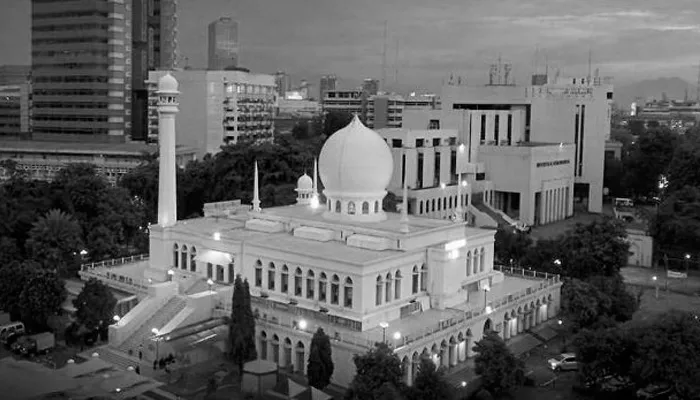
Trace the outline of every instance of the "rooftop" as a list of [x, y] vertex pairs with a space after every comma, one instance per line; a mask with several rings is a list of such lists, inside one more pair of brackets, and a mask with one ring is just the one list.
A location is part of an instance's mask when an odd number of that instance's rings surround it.
[[[49, 141], [0, 139], [0, 150], [5, 151], [30, 152], [41, 153], [62, 153], [66, 154], [85, 153], [122, 155], [135, 155], [139, 156], [145, 153], [153, 153], [158, 151], [158, 146], [156, 145], [137, 142], [125, 143], [119, 143], [59, 142]], [[184, 146], [177, 146], [177, 152], [182, 153], [195, 152], [195, 150]]]

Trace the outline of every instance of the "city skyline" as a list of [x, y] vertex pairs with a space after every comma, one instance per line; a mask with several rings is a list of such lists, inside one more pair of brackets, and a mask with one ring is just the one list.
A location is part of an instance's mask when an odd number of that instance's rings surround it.
[[[513, 0], [468, 5], [454, 0], [445, 1], [439, 8], [427, 6], [414, 0], [371, 2], [367, 0], [313, 0], [278, 2], [271, 0], [241, 0], [235, 4], [229, 0], [210, 0], [205, 7], [191, 0], [179, 1], [178, 36], [182, 65], [186, 56], [190, 66], [206, 68], [206, 48], [207, 24], [220, 16], [230, 16], [240, 21], [241, 59], [245, 60], [243, 66], [255, 71], [269, 73], [282, 69], [296, 76], [312, 79], [317, 75], [333, 73], [341, 78], [360, 79], [367, 77], [381, 78], [384, 21], [388, 20], [387, 83], [393, 83], [395, 68], [395, 45], [399, 42], [399, 83], [436, 91], [442, 80], [451, 73], [463, 76], [471, 83], [483, 83], [487, 78], [488, 65], [502, 55], [504, 61], [513, 63], [516, 80], [522, 83], [533, 70], [535, 49], [540, 48], [540, 68], [544, 69], [544, 54], [548, 55], [550, 71], [560, 68], [565, 75], [586, 73], [589, 49], [592, 49], [594, 68], [600, 68], [601, 74], [615, 76], [617, 83], [662, 76], [678, 76], [694, 83], [700, 58], [700, 47], [696, 43], [700, 35], [700, 26], [694, 20], [698, 15], [698, 6], [691, 0], [681, 0], [662, 5], [626, 0], [607, 1], [597, 0], [583, 4], [568, 0], [556, 2], [536, 0], [524, 4]], [[0, 50], [3, 64], [30, 64], [30, 0], [13, 0], [0, 17], [1, 26], [14, 34], [0, 37]]]

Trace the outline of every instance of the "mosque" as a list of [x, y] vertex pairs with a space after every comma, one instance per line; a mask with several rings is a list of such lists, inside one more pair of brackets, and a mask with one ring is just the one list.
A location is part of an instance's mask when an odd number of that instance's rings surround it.
[[[555, 316], [560, 306], [560, 281], [558, 276], [494, 265], [494, 231], [472, 227], [458, 218], [447, 220], [407, 215], [405, 183], [402, 213], [385, 212], [381, 205], [394, 170], [391, 151], [381, 136], [355, 119], [328, 139], [322, 149], [312, 177], [305, 174], [298, 179], [297, 204], [263, 209], [258, 196], [258, 165], [255, 169], [253, 206], [236, 201], [205, 204], [204, 217], [176, 221], [175, 117], [178, 111], [178, 83], [169, 73], [159, 80], [159, 107], [160, 162], [158, 223], [150, 228], [150, 254], [147, 260], [115, 266], [94, 266], [83, 271], [83, 277], [97, 277], [114, 287], [131, 288], [141, 301], [110, 327], [110, 343], [100, 356], [123, 365], [140, 353], [149, 361], [169, 354], [192, 363], [211, 356], [196, 345], [209, 342], [211, 348], [225, 349], [227, 331], [223, 317], [230, 314], [233, 278], [239, 274], [249, 281], [256, 321], [258, 357], [276, 363], [281, 367], [304, 375], [312, 335], [320, 326], [331, 337], [335, 371], [332, 382], [347, 388], [355, 373], [351, 356], [368, 351], [377, 342], [386, 342], [402, 361], [405, 381], [411, 385], [421, 355], [431, 357], [436, 364], [452, 368], [473, 356], [472, 347], [489, 330], [497, 331], [507, 341]], [[317, 190], [319, 177], [324, 185], [323, 196]]]

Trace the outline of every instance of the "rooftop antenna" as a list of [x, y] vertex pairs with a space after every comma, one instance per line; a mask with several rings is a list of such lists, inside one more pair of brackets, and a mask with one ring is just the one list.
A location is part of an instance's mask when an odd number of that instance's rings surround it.
[[252, 205], [253, 205], [253, 212], [257, 212], [257, 213], [261, 212], [259, 196], [259, 191], [258, 170], [258, 166], [257, 161], [255, 161], [254, 176], [254, 189]]
[[588, 60], [588, 71], [587, 78], [589, 82], [590, 82], [592, 74], [592, 50], [590, 46], [589, 45]]
[[500, 52], [498, 58], [497, 71], [498, 85], [501, 85], [502, 83], [502, 58]]
[[547, 82], [549, 77], [548, 73], [549, 67], [548, 59], [548, 55], [545, 50], [545, 75], [547, 78]]
[[700, 102], [700, 64], [698, 64], [698, 77], [696, 89], [696, 101], [699, 102]]
[[394, 63], [395, 70], [394, 73], [394, 87], [395, 85], [394, 91], [398, 85], [399, 66], [398, 62], [399, 56], [399, 40], [397, 37], [396, 42], [395, 56]]
[[386, 85], [387, 51], [387, 47], [388, 25], [388, 20], [385, 20], [384, 23], [383, 45], [382, 62], [382, 78], [381, 82], [382, 86], [382, 90], [385, 90]]
[[537, 44], [535, 49], [534, 64], [534, 74], [539, 74], [539, 45]]

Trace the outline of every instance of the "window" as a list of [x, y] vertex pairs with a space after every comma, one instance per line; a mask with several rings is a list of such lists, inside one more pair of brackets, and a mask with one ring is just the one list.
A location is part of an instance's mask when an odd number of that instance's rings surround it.
[[396, 300], [400, 299], [401, 295], [401, 282], [402, 276], [400, 271], [395, 272], [394, 287], [394, 296], [395, 300]]
[[484, 272], [485, 266], [485, 250], [483, 247], [480, 252], [480, 258], [479, 262], [480, 266], [480, 272]]
[[337, 200], [335, 204], [335, 211], [336, 213], [340, 213], [341, 211], [341, 205], [340, 201]]
[[392, 298], [392, 284], [393, 278], [391, 273], [386, 274], [385, 291], [385, 302], [387, 303], [391, 302]]
[[420, 290], [423, 291], [427, 291], [428, 272], [427, 267], [424, 263], [421, 267], [420, 286]]
[[319, 286], [318, 290], [319, 294], [319, 301], [326, 302], [327, 300], [327, 278], [325, 273], [321, 273], [319, 279]]
[[262, 287], [263, 276], [262, 273], [262, 264], [260, 260], [257, 260], [255, 266], [255, 286], [258, 287]]
[[378, 213], [379, 211], [379, 202], [377, 201], [375, 201], [374, 208], [374, 213]]
[[190, 271], [195, 272], [196, 272], [196, 261], [195, 259], [197, 254], [197, 250], [196, 247], [193, 246], [190, 251]]
[[400, 139], [392, 139], [392, 147], [395, 148], [402, 148], [402, 140]]
[[471, 252], [470, 250], [467, 254], [466, 259], [466, 275], [469, 276], [471, 275]]
[[280, 287], [282, 293], [288, 293], [288, 267], [284, 264], [282, 269], [281, 276], [281, 283]]
[[512, 143], [512, 130], [513, 116], [512, 114], [508, 114], [507, 123], [507, 141], [508, 145], [511, 145]]
[[416, 183], [418, 188], [423, 188], [424, 186], [423, 174], [424, 168], [424, 155], [421, 151], [417, 155], [417, 181]]
[[500, 116], [498, 115], [495, 116], [494, 127], [494, 140], [497, 145], [499, 144], [499, 138], [500, 120]]
[[414, 266], [412, 272], [412, 294], [417, 294], [419, 290], [419, 272], [417, 266]]
[[440, 172], [441, 158], [441, 154], [439, 151], [435, 151], [434, 160], [434, 171], [433, 186], [438, 186], [440, 183]]
[[294, 285], [294, 292], [295, 296], [302, 296], [302, 284], [303, 286], [302, 277], [302, 271], [299, 267], [295, 270]]
[[383, 277], [379, 276], [376, 279], [376, 292], [375, 305], [378, 305], [377, 306], [382, 304], [383, 296], [382, 292], [383, 292], [384, 283], [382, 278]]
[[[432, 146], [435, 147], [439, 147], [440, 145], [440, 138], [433, 138], [432, 141]], [[438, 127], [437, 129], [439, 129]]]
[[486, 138], [486, 115], [482, 113], [481, 118], [480, 136], [480, 140], [482, 144], [485, 142]]
[[355, 203], [352, 201], [351, 200], [348, 204], [348, 214], [353, 215], [355, 214], [356, 210]]
[[429, 121], [428, 128], [430, 130], [440, 129], [440, 121], [436, 119], [432, 119]]
[[457, 151], [452, 149], [450, 157], [450, 175], [451, 183], [456, 183], [458, 179], [457, 172]]
[[369, 212], [369, 203], [366, 201], [362, 203], [362, 214], [368, 214]]
[[213, 265], [211, 263], [207, 263], [207, 277], [209, 278], [213, 278]]
[[351, 278], [347, 277], [345, 281], [344, 292], [344, 307], [348, 308], [352, 308], [353, 304], [353, 282]]
[[179, 248], [177, 244], [174, 244], [173, 249], [173, 266], [176, 270], [178, 268], [179, 264]]
[[234, 281], [234, 265], [233, 263], [229, 263], [228, 266], [228, 283], [233, 283]]
[[315, 279], [315, 275], [313, 271], [309, 270], [307, 273], [307, 286], [306, 295], [307, 299], [314, 299]]
[[273, 262], [270, 262], [268, 266], [268, 290], [275, 290], [275, 266]]
[[339, 303], [339, 279], [337, 275], [333, 275], [331, 285], [331, 304], [338, 305]]
[[224, 267], [221, 265], [216, 265], [216, 281], [220, 282], [224, 282]]
[[424, 139], [415, 139], [415, 147], [417, 148], [424, 147]]
[[477, 248], [475, 251], [474, 249], [472, 267], [473, 274], [477, 274], [478, 272], [478, 255], [479, 251]]

